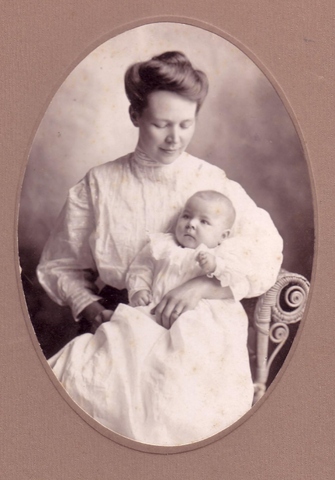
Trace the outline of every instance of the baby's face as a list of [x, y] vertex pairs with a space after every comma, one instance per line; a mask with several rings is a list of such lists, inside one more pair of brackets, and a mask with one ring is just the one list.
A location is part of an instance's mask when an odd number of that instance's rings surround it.
[[175, 232], [176, 238], [180, 245], [185, 247], [194, 249], [203, 244], [210, 248], [213, 248], [220, 244], [228, 232], [220, 203], [215, 201], [209, 201], [199, 197], [192, 197], [186, 204], [177, 222]]

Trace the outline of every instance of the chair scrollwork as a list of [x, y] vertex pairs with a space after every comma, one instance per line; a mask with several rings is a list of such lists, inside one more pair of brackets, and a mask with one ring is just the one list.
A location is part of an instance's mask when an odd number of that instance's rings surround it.
[[[253, 326], [256, 332], [256, 363], [254, 383], [255, 389], [254, 404], [263, 396], [266, 391], [270, 368], [274, 360], [290, 336], [290, 330], [289, 325], [298, 323], [302, 318], [305, 308], [309, 291], [309, 282], [301, 275], [281, 270], [274, 286], [258, 298], [255, 309], [253, 322]], [[270, 352], [270, 345], [275, 346]]]

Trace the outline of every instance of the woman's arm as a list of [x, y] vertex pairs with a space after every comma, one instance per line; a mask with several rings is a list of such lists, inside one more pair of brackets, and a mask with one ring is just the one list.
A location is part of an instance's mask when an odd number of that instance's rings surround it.
[[239, 184], [227, 179], [224, 193], [231, 199], [236, 211], [236, 218], [231, 237], [222, 243], [219, 253], [225, 263], [226, 271], [236, 278], [245, 279], [248, 286], [243, 297], [254, 297], [265, 293], [275, 282], [282, 263], [283, 241], [270, 216], [266, 211], [258, 207]]
[[[283, 242], [269, 214], [264, 210], [258, 207], [246, 192], [240, 184], [227, 178], [224, 172], [219, 168], [204, 162], [198, 172], [196, 187], [199, 191], [209, 189], [219, 191], [228, 197], [233, 203], [236, 213], [236, 219], [230, 237], [222, 245], [223, 249], [222, 256], [226, 265], [226, 271], [245, 279], [248, 284], [248, 291], [244, 296], [250, 297], [259, 296], [270, 288], [275, 282], [282, 263], [282, 256]], [[235, 265], [238, 257], [239, 265]]]
[[100, 300], [95, 283], [97, 276], [96, 266], [92, 254], [89, 243], [90, 236], [95, 229], [95, 219], [91, 197], [90, 182], [87, 175], [83, 180], [70, 190], [67, 201], [45, 246], [37, 271], [39, 281], [49, 296], [58, 304], [70, 306], [75, 319], [79, 319], [84, 309], [89, 305]]
[[222, 287], [219, 281], [215, 278], [209, 278], [206, 276], [201, 276], [190, 280], [176, 288], [173, 289], [164, 296], [157, 306], [153, 309], [152, 314], [155, 314], [157, 322], [166, 328], [170, 328], [172, 325], [182, 313], [195, 308], [200, 300], [204, 298], [209, 299], [228, 299], [233, 298], [232, 293], [229, 287]]

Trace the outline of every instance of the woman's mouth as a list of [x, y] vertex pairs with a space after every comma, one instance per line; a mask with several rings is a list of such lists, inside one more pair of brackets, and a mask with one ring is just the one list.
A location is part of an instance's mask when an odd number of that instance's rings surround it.
[[179, 149], [175, 148], [177, 149], [169, 149], [161, 148], [161, 150], [167, 154], [171, 154], [175, 153], [179, 151]]

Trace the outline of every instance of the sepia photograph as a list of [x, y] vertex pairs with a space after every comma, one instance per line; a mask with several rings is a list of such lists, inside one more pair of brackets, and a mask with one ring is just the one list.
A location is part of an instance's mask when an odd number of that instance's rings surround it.
[[159, 22], [132, 28], [104, 42], [79, 62], [58, 89], [47, 108], [32, 143], [20, 194], [18, 237], [22, 286], [30, 319], [45, 360], [45, 368], [51, 369], [60, 386], [83, 412], [114, 433], [139, 443], [164, 447], [190, 445], [215, 436], [242, 419], [276, 385], [276, 377], [288, 360], [303, 320], [312, 274], [314, 250], [314, 217], [310, 175], [297, 124], [278, 86], [247, 52], [225, 38], [204, 29], [183, 23]]

